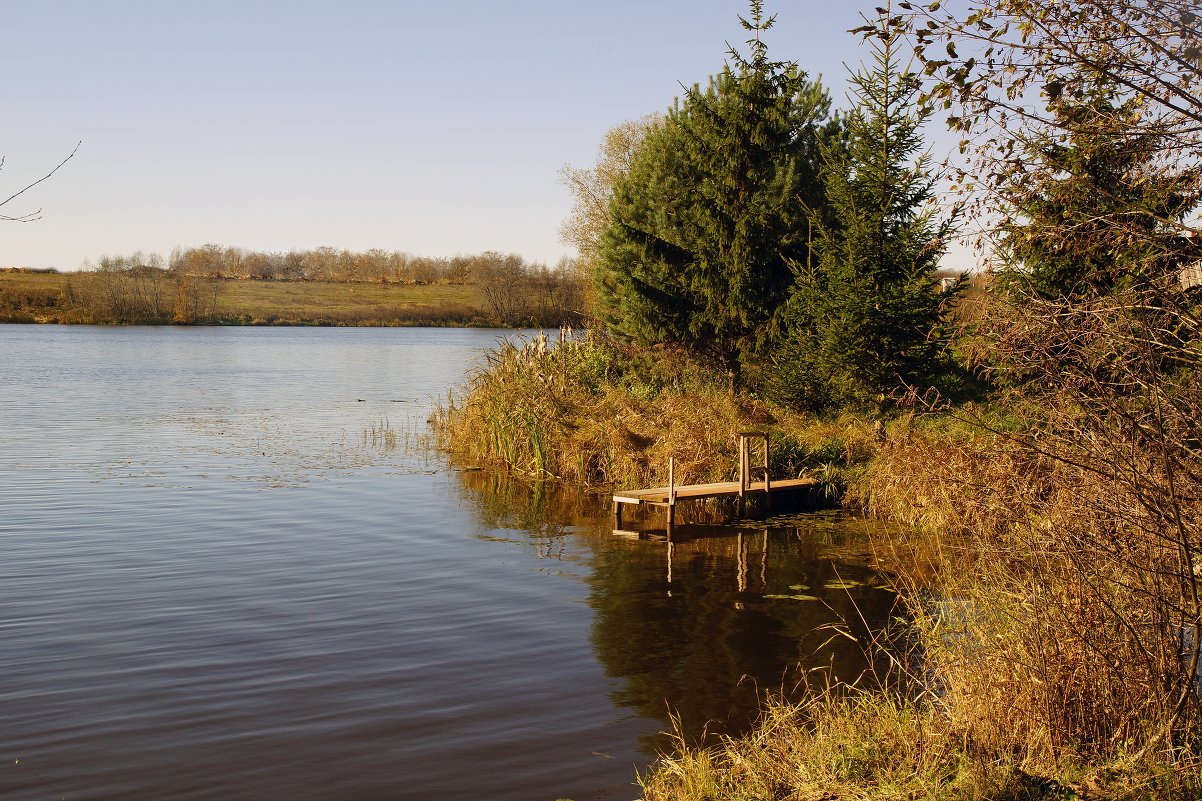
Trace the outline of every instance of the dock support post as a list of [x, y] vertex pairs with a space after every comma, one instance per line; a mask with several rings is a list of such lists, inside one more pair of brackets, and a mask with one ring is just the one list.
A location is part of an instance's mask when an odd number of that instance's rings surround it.
[[674, 517], [676, 501], [676, 494], [674, 472], [674, 458], [669, 456], [668, 477], [669, 482], [668, 487], [667, 526], [666, 530], [667, 536], [670, 540], [672, 535], [674, 524]]
[[615, 500], [613, 504], [614, 530], [616, 532], [622, 530], [622, 508], [623, 504]]
[[763, 436], [764, 446], [764, 461], [763, 465], [764, 475], [765, 499], [765, 506], [766, 510], [770, 510], [771, 506], [771, 488], [769, 468], [769, 435], [766, 431]]
[[749, 476], [749, 456], [748, 439], [745, 434], [739, 434], [739, 478], [740, 484], [739, 493], [741, 497], [750, 485]]
[[745, 434], [740, 433], [738, 442], [739, 458], [739, 487], [737, 504], [739, 517], [743, 516], [745, 512], [745, 494], [749, 484], [749, 461], [748, 440]]

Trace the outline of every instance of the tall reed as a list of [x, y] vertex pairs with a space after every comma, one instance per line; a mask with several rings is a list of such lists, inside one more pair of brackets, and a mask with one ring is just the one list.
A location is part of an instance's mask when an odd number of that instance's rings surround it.
[[727, 382], [683, 353], [667, 348], [641, 348], [592, 333], [577, 337], [564, 334], [554, 343], [544, 337], [521, 343], [501, 342], [482, 368], [470, 376], [465, 392], [440, 407], [431, 419], [444, 447], [469, 464], [495, 464], [527, 476], [557, 478], [585, 485], [650, 485], [666, 482], [669, 456], [675, 461], [675, 480], [680, 484], [733, 479], [737, 473], [736, 433], [743, 429], [769, 430], [773, 436], [772, 471], [777, 478], [815, 473], [825, 466], [834, 487], [852, 466], [863, 464], [876, 450], [872, 425], [849, 414], [829, 421], [794, 415], [749, 396], [730, 393]]

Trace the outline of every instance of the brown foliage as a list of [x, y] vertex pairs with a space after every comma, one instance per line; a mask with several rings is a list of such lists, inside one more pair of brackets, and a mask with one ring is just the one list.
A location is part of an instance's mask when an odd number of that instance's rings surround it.
[[1106, 759], [1134, 756], [1189, 771], [1196, 764], [1202, 715], [1199, 696], [1199, 549], [1202, 542], [1202, 361], [1198, 323], [1188, 298], [1173, 290], [1122, 293], [1073, 305], [1028, 299], [1019, 305], [998, 306], [987, 325], [993, 348], [991, 370], [1019, 388], [1006, 418], [963, 410], [951, 412], [965, 424], [940, 431], [919, 426], [893, 437], [865, 480], [862, 495], [871, 510], [918, 527], [919, 533], [888, 546], [896, 562], [910, 565], [904, 573], [940, 700], [953, 723], [993, 750], [1018, 749], [1046, 765], [1070, 753]]

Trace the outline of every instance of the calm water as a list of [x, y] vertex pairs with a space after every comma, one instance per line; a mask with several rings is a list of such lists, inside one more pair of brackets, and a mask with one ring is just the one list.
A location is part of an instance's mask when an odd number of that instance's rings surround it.
[[[758, 692], [793, 685], [795, 665], [835, 663], [847, 675], [863, 665], [847, 639], [815, 652], [830, 635], [819, 628], [839, 615], [876, 622], [888, 612], [889, 594], [875, 587], [854, 527], [823, 515], [784, 517], [756, 527], [683, 527], [676, 544], [613, 538], [596, 499], [517, 486], [489, 473], [457, 471], [415, 446], [434, 399], [457, 387], [501, 332], [433, 329], [223, 329], [0, 327], [0, 799], [80, 799], [631, 799], [639, 795], [632, 779], [663, 744], [667, 704], [680, 713], [686, 731], [741, 729]], [[393, 431], [402, 447], [383, 448], [371, 429]]]

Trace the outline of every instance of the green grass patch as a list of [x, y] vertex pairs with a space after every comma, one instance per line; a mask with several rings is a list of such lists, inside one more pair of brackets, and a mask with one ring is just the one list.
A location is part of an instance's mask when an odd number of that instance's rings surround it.
[[379, 325], [400, 324], [412, 321], [439, 322], [463, 325], [486, 322], [479, 290], [476, 286], [443, 284], [414, 285], [332, 282], [225, 280], [205, 279], [217, 287], [217, 316], [221, 322], [247, 322], [255, 324]]

